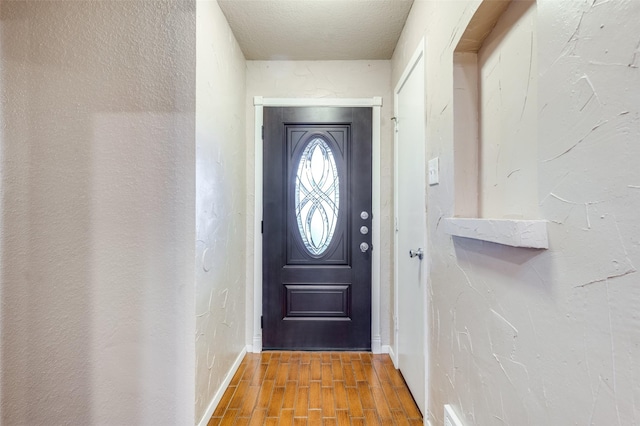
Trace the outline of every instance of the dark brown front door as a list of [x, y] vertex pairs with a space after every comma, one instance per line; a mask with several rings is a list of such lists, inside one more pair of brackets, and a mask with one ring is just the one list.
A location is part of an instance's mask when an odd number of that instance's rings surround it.
[[371, 108], [275, 107], [264, 109], [263, 272], [263, 349], [356, 350], [371, 350], [371, 190], [372, 174]]

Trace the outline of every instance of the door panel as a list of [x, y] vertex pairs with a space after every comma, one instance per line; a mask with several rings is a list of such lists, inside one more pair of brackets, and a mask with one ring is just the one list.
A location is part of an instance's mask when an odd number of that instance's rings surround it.
[[[359, 232], [362, 226], [371, 227], [371, 108], [333, 108], [323, 107], [281, 108], [264, 108], [263, 269], [263, 349], [352, 349], [369, 350], [371, 345], [371, 251], [360, 251], [360, 243], [371, 245], [371, 235]], [[367, 220], [360, 217], [362, 210], [368, 213]]]
[[425, 148], [424, 61], [421, 56], [396, 95], [396, 114], [398, 125], [396, 136], [397, 146], [396, 264], [397, 307], [398, 329], [398, 365], [420, 410], [425, 414], [425, 348], [426, 271], [427, 257], [409, 256], [410, 250], [426, 249], [426, 201]]
[[318, 317], [343, 317], [345, 318], [349, 316], [349, 285], [316, 285], [314, 286], [285, 284], [287, 302], [285, 316], [289, 318], [294, 317], [305, 317], [309, 316]]

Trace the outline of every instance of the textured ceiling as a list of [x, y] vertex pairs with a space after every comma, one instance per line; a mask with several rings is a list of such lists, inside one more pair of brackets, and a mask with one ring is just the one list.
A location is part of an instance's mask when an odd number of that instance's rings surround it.
[[390, 59], [412, 4], [412, 0], [217, 0], [229, 23], [247, 60], [323, 60]]

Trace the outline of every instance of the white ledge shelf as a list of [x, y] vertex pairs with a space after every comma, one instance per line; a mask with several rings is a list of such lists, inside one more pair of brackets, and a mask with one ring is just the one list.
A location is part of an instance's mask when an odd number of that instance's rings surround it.
[[486, 241], [516, 247], [521, 247], [541, 249], [548, 249], [547, 221], [543, 220], [488, 219], [474, 218], [444, 218], [444, 230], [450, 235]]

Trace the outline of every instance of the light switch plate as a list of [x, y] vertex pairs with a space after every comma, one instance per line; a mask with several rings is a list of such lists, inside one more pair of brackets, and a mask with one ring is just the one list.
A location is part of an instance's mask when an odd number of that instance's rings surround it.
[[429, 159], [428, 166], [428, 175], [429, 185], [434, 185], [439, 184], [439, 158], [437, 157], [430, 160]]

